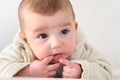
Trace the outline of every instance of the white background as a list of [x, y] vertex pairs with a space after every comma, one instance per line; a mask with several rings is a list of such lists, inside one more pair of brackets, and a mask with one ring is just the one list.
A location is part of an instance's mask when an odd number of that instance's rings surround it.
[[[76, 14], [76, 19], [79, 24], [79, 28], [81, 28], [84, 32], [86, 36], [89, 43], [95, 47], [106, 56], [106, 57], [110, 62], [113, 68], [115, 76], [118, 76], [120, 73], [120, 36], [120, 0], [71, 0], [72, 3]], [[18, 6], [21, 0], [1, 0], [0, 3], [0, 51], [11, 42], [13, 38], [19, 27], [18, 17], [17, 16], [17, 12]]]

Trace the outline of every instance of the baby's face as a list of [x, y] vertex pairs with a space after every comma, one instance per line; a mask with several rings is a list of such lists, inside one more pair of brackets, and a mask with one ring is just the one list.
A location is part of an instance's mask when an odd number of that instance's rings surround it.
[[37, 58], [41, 60], [49, 56], [54, 56], [54, 58], [55, 62], [62, 58], [66, 58], [71, 55], [74, 51], [76, 42], [76, 36], [77, 23], [75, 23], [73, 19], [72, 14], [69, 10], [60, 10], [55, 14], [51, 16], [46, 16], [31, 12], [25, 12], [24, 17], [24, 27], [25, 35], [27, 42], [30, 46], [34, 53]]

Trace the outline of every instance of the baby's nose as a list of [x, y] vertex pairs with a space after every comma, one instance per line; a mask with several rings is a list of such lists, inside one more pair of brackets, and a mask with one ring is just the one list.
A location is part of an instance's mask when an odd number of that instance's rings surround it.
[[52, 49], [56, 49], [61, 47], [62, 45], [60, 41], [58, 40], [53, 40], [51, 46]]
[[62, 47], [62, 43], [60, 39], [57, 37], [53, 37], [51, 41], [51, 47], [52, 49], [56, 49]]

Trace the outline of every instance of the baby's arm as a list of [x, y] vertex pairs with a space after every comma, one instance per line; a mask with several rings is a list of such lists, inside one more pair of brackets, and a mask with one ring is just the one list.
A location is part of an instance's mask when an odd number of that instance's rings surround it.
[[[29, 62], [26, 58], [25, 61], [24, 61], [22, 56], [20, 55], [23, 53], [19, 54], [16, 52], [14, 51], [16, 50], [11, 49], [11, 45], [10, 47], [5, 49], [6, 50], [1, 53], [0, 54], [0, 77], [5, 77], [9, 78], [7, 77], [22, 76], [29, 76], [36, 77], [34, 76], [45, 77], [53, 77], [56, 73], [56, 68], [58, 68], [60, 64], [59, 63], [48, 65], [48, 63], [54, 58], [51, 56], [46, 58], [41, 61], [37, 60], [32, 61], [34, 62], [29, 63]], [[27, 57], [23, 57], [25, 58]]]
[[41, 61], [37, 60], [33, 61], [30, 65], [26, 67], [16, 74], [15, 76], [25, 76], [38, 77], [54, 77], [55, 73], [56, 75], [56, 70], [60, 65], [60, 63], [52, 64], [53, 65], [48, 65], [48, 63], [54, 58], [51, 56], [49, 57], [48, 57]]
[[81, 79], [90, 79], [105, 80], [111, 80], [112, 78], [111, 67], [104, 57], [97, 51], [92, 47], [86, 43], [83, 44], [79, 47], [78, 47], [76, 52], [75, 55], [72, 56], [72, 62], [74, 62], [80, 64], [83, 70], [83, 72], [81, 76]]

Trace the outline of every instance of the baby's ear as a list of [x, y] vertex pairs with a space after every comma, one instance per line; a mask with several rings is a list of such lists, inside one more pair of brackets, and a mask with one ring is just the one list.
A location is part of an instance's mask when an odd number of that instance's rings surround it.
[[79, 29], [78, 28], [78, 24], [79, 23], [75, 22], [75, 30]]
[[27, 42], [27, 40], [24, 34], [25, 33], [19, 32], [20, 37], [26, 42]]

